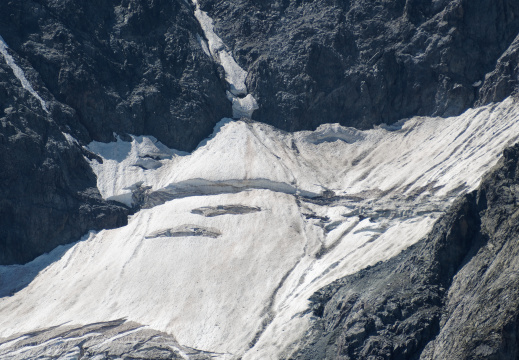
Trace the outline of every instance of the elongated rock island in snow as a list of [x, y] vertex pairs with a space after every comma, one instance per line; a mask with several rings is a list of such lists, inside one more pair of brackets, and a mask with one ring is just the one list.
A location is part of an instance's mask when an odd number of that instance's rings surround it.
[[[0, 358], [28, 358], [46, 351], [45, 344], [27, 345], [35, 330], [56, 327], [38, 335], [53, 334], [64, 326], [75, 334], [60, 346], [64, 353], [77, 354], [86, 351], [78, 343], [89, 345], [90, 352], [104, 347], [111, 335], [121, 339], [149, 339], [154, 330], [165, 338], [160, 342], [179, 358], [248, 359], [288, 359], [313, 321], [308, 299], [318, 290], [335, 280], [395, 256], [424, 237], [456, 197], [475, 188], [484, 173], [496, 163], [503, 148], [516, 142], [519, 131], [519, 106], [511, 98], [502, 103], [469, 110], [456, 118], [412, 118], [394, 125], [363, 131], [332, 124], [320, 126], [316, 131], [286, 133], [261, 123], [223, 119], [212, 135], [191, 154], [169, 149], [152, 137], [134, 136], [132, 140], [89, 144], [87, 150], [98, 155], [90, 160], [102, 196], [139, 209], [124, 227], [91, 234], [69, 248], [60, 248], [24, 266], [1, 267], [0, 274], [15, 274], [24, 281], [0, 284], [2, 292], [15, 295], [1, 298]], [[109, 321], [118, 332], [108, 336], [98, 325]], [[84, 330], [88, 324], [96, 331]]]

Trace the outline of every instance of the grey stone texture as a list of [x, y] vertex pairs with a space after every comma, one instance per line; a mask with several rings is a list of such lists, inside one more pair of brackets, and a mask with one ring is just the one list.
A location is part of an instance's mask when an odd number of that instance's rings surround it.
[[519, 145], [507, 149], [499, 163], [484, 179], [479, 189], [459, 199], [445, 215], [437, 221], [428, 237], [394, 258], [332, 283], [312, 296], [313, 325], [293, 359], [399, 359], [460, 359], [516, 359], [519, 353], [518, 319], [519, 313], [519, 248], [517, 244], [519, 204]]

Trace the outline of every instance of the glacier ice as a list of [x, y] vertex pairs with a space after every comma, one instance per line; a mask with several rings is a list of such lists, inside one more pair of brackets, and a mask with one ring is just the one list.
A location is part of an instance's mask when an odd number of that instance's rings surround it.
[[[154, 194], [171, 195], [162, 202], [134, 214], [126, 227], [102, 231], [68, 248], [60, 258], [39, 272], [32, 282], [12, 296], [0, 299], [0, 315], [4, 324], [0, 336], [7, 339], [36, 329], [63, 324], [86, 324], [123, 318], [173, 335], [181, 346], [212, 352], [218, 359], [284, 359], [309, 327], [308, 298], [317, 290], [337, 279], [394, 256], [425, 236], [436, 219], [459, 194], [474, 189], [485, 172], [496, 163], [503, 148], [516, 141], [519, 128], [519, 106], [509, 98], [502, 103], [470, 110], [456, 118], [412, 118], [396, 126], [362, 131], [330, 124], [313, 131], [286, 133], [267, 125], [250, 121], [221, 121], [212, 137], [190, 154], [169, 149], [153, 138], [142, 136], [106, 144], [94, 142], [88, 145], [88, 150], [97, 153], [103, 161], [91, 160], [102, 196], [108, 199], [124, 198], [127, 204], [137, 186], [145, 187], [151, 199]], [[141, 158], [153, 159], [156, 166], [140, 166]]]

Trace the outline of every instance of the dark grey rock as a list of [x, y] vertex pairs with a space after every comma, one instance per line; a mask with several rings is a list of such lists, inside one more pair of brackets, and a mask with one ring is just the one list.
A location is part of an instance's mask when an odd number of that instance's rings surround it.
[[425, 359], [516, 359], [519, 355], [519, 248], [517, 240], [519, 231], [519, 168], [519, 145], [505, 150], [503, 157], [495, 170], [485, 177], [477, 194], [478, 202], [487, 208], [482, 212], [481, 232], [485, 241], [482, 247], [468, 259], [454, 279], [447, 296], [440, 324], [441, 329], [435, 340], [428, 345], [420, 358]]
[[204, 237], [217, 238], [221, 236], [221, 232], [217, 229], [213, 228], [208, 228], [197, 225], [191, 224], [185, 224], [174, 228], [161, 230], [150, 234], [145, 237], [148, 239], [163, 237], [194, 237], [192, 236], [200, 237]]
[[[81, 147], [92, 140], [113, 141], [113, 132], [152, 135], [169, 146], [185, 150], [192, 150], [200, 140], [212, 132], [213, 126], [221, 117], [231, 115], [231, 106], [225, 95], [226, 86], [222, 79], [221, 70], [203, 51], [195, 36], [202, 33], [190, 3], [180, 0], [103, 2], [35, 0], [13, 1], [0, 2], [0, 34], [9, 46], [9, 51], [34, 88], [47, 103], [48, 115], [42, 108], [38, 100], [26, 91], [0, 56], [0, 233], [0, 264], [23, 263], [61, 244], [77, 240], [88, 231], [121, 226], [127, 223], [128, 208], [102, 200], [96, 188], [96, 179], [84, 157], [93, 157]], [[72, 134], [80, 143], [68, 143], [62, 132]]]
[[[84, 157], [85, 153], [79, 144], [68, 142], [55, 119], [72, 118], [68, 107], [49, 102], [50, 115], [45, 112], [37, 99], [24, 89], [2, 57], [0, 63], [0, 264], [22, 263], [54, 248], [58, 245], [77, 240], [88, 231], [121, 226], [127, 223], [128, 208], [104, 201], [97, 190], [95, 176]], [[36, 86], [40, 83], [33, 69], [27, 68], [26, 75]], [[23, 66], [23, 61], [14, 55], [19, 63]]]
[[519, 75], [519, 35], [503, 55], [499, 58], [495, 70], [486, 75], [484, 82], [479, 91], [479, 98], [476, 105], [483, 105], [488, 103], [501, 101], [512, 94], [517, 97], [518, 93]]
[[517, 243], [519, 205], [519, 144], [506, 150], [498, 165], [484, 179], [478, 190], [459, 199], [452, 207], [434, 226], [428, 237], [394, 258], [332, 283], [312, 296], [314, 323], [293, 359], [514, 359], [519, 355], [519, 261], [519, 247]]
[[207, 217], [212, 217], [230, 214], [231, 215], [239, 215], [262, 211], [260, 207], [253, 207], [237, 204], [239, 205], [221, 205], [214, 207], [208, 206], [195, 209], [192, 210], [191, 213], [201, 215]]
[[184, 0], [122, 0], [114, 2], [68, 0], [8, 0], [0, 4], [0, 34], [12, 49], [32, 65], [39, 75], [44, 85], [56, 100], [71, 107], [81, 125], [72, 127], [73, 135], [83, 141], [95, 140], [108, 142], [113, 139], [113, 132], [140, 135], [152, 135], [168, 146], [183, 150], [192, 150], [200, 140], [212, 133], [213, 125], [223, 117], [232, 115], [231, 105], [225, 96], [226, 86], [219, 73], [221, 69], [203, 51], [196, 36], [203, 33], [193, 13], [193, 7]]
[[442, 308], [442, 300], [454, 274], [466, 255], [474, 245], [474, 239], [479, 235], [479, 219], [474, 193], [461, 199], [454, 205], [450, 212], [437, 222], [428, 238], [413, 246], [394, 258], [337, 281], [324, 288], [312, 296], [313, 310], [315, 321], [303, 344], [302, 348], [292, 359], [416, 359], [422, 350], [438, 331]]
[[381, 123], [392, 123], [400, 119], [416, 115], [450, 116], [463, 112], [478, 99], [477, 82], [483, 82], [486, 74], [494, 70], [496, 62], [510, 45], [519, 32], [519, 3], [514, 0], [454, 0], [420, 1], [402, 0], [382, 1], [360, 0], [341, 1], [327, 0], [279, 0], [273, 1], [251, 0], [228, 1], [218, 0], [200, 0], [202, 6], [215, 20], [217, 34], [233, 49], [238, 63], [249, 72], [246, 85], [261, 107], [254, 114], [254, 118], [286, 130], [312, 129], [323, 123], [339, 123], [365, 129]]

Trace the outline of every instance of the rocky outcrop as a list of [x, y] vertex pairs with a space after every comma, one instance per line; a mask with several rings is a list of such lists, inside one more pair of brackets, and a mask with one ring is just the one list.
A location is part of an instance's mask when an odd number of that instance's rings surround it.
[[[485, 74], [495, 70], [500, 78], [506, 70], [502, 65], [495, 69], [496, 62], [510, 45], [519, 32], [519, 5], [513, 0], [492, 1], [488, 0], [420, 1], [404, 0], [375, 2], [367, 0], [338, 1], [328, 0], [298, 1], [238, 1], [202, 0], [201, 5], [215, 20], [216, 32], [234, 51], [234, 55], [240, 65], [249, 72], [246, 85], [261, 107], [254, 114], [254, 119], [272, 124], [287, 131], [314, 128], [323, 123], [338, 123], [365, 129], [381, 123], [391, 123], [400, 119], [416, 115], [450, 116], [461, 113], [481, 97], [483, 102], [494, 101], [484, 94], [478, 96], [478, 88], [485, 80]], [[511, 84], [498, 93], [500, 97], [505, 97], [515, 85]]]
[[476, 105], [481, 105], [493, 102], [497, 102], [501, 101], [512, 94], [516, 98], [518, 94], [519, 74], [519, 35], [503, 55], [498, 60], [495, 70], [485, 76], [485, 80], [479, 92], [479, 98]]
[[81, 147], [92, 140], [111, 141], [114, 133], [152, 134], [164, 143], [176, 148], [190, 150], [212, 131], [213, 125], [224, 116], [231, 114], [231, 105], [225, 96], [226, 85], [222, 79], [220, 67], [205, 53], [197, 40], [202, 31], [193, 14], [193, 6], [183, 1], [121, 1], [117, 3], [69, 1], [26, 0], [1, 2], [0, 33], [8, 47], [7, 51], [32, 86], [34, 94], [26, 90], [0, 54], [0, 169], [0, 264], [26, 262], [60, 244], [77, 240], [88, 231], [123, 226], [129, 209], [103, 201], [96, 187], [96, 178], [83, 156], [92, 156]]
[[[517, 276], [519, 272], [519, 247], [517, 243], [517, 236], [519, 229], [517, 218], [519, 214], [518, 200], [519, 196], [519, 145], [506, 150], [502, 159], [496, 169], [483, 180], [477, 195], [478, 202], [484, 209], [481, 213], [481, 239], [477, 239], [481, 246], [474, 249], [454, 278], [445, 301], [444, 312], [440, 324], [440, 331], [435, 340], [428, 345], [422, 355], [421, 359], [472, 359], [476, 358], [489, 359], [516, 359], [519, 353], [519, 280]], [[447, 261], [439, 264], [447, 267]]]
[[[0, 58], [0, 169], [0, 251], [0, 264], [23, 263], [64, 243], [77, 240], [89, 230], [96, 230], [121, 226], [127, 222], [128, 209], [122, 206], [104, 201], [96, 187], [96, 178], [84, 157], [85, 153], [81, 146], [61, 131], [57, 121], [64, 119], [74, 119], [70, 116], [71, 108], [55, 103], [49, 103], [50, 114], [46, 113], [36, 98], [29, 92], [23, 88], [18, 78], [14, 76], [12, 69]], [[26, 76], [38, 87], [38, 78], [34, 69], [28, 69]], [[21, 59], [15, 56], [16, 61], [23, 63]]]
[[516, 219], [518, 211], [517, 203], [519, 184], [519, 145], [506, 150], [500, 162], [484, 180], [478, 190], [460, 199], [436, 224], [427, 238], [392, 259], [335, 282], [318, 292], [311, 298], [315, 319], [312, 329], [303, 341], [302, 349], [291, 358], [301, 359], [515, 359], [519, 351], [518, 323], [519, 307], [518, 289], [519, 281], [517, 277], [519, 248], [516, 240], [519, 229]]
[[85, 2], [79, 1], [27, 0], [3, 2], [0, 14], [0, 34], [11, 48], [34, 67], [50, 94], [42, 97], [47, 100], [50, 96], [74, 109], [80, 127], [73, 127], [73, 135], [83, 141], [111, 141], [113, 132], [152, 135], [168, 146], [184, 150], [193, 149], [201, 139], [211, 133], [214, 124], [222, 118], [231, 114], [231, 106], [225, 96], [226, 86], [219, 74], [221, 70], [203, 50], [198, 39], [203, 32], [193, 14], [193, 7], [185, 1], [151, 1], [123, 0], [109, 3], [102, 1]]

